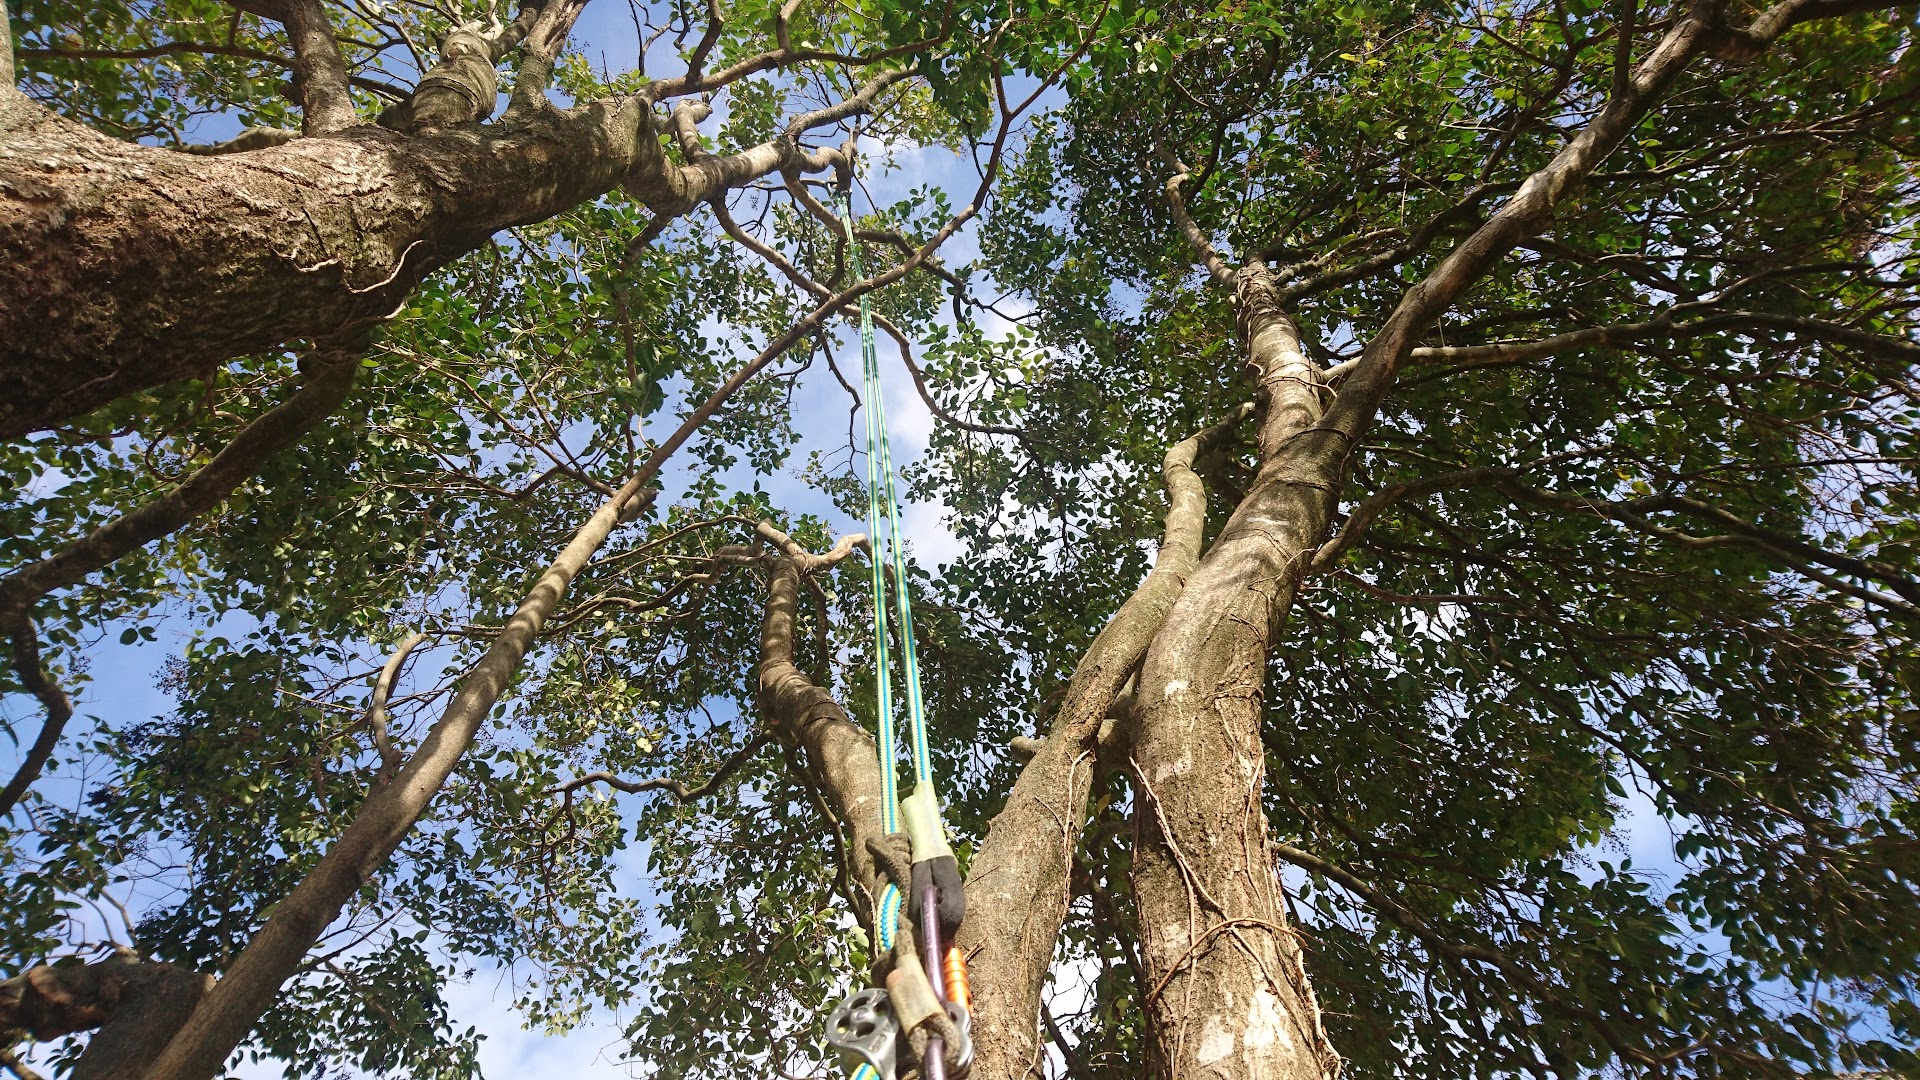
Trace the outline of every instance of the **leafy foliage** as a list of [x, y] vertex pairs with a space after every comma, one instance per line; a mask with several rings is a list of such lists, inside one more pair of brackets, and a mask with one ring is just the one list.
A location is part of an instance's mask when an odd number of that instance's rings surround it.
[[[1754, 65], [1701, 68], [1632, 136], [1549, 232], [1487, 277], [1432, 335], [1352, 462], [1348, 511], [1378, 495], [1380, 516], [1300, 598], [1275, 650], [1268, 699], [1269, 804], [1319, 996], [1350, 1074], [1448, 1077], [1629, 1071], [1745, 1076], [1916, 1069], [1916, 623], [1887, 584], [1916, 578], [1914, 20], [1865, 14], [1803, 26]], [[1160, 529], [1159, 456], [1248, 397], [1229, 310], [1168, 218], [1166, 180], [1178, 172], [1199, 227], [1236, 258], [1258, 253], [1302, 284], [1296, 318], [1328, 366], [1352, 358], [1404, 290], [1595, 109], [1613, 81], [1619, 8], [1578, 1], [1488, 7], [1421, 0], [1026, 6], [1008, 20], [976, 4], [865, 3], [807, 6], [790, 32], [834, 52], [910, 47], [921, 72], [861, 129], [897, 161], [923, 147], [965, 148], [989, 129], [997, 67], [1066, 80], [995, 189], [975, 262], [912, 278], [874, 299], [906, 331], [943, 422], [912, 483], [947, 508], [965, 557], [913, 578], [949, 820], [965, 859], [1013, 782], [1007, 740], [1043, 726], [1078, 657], [1144, 572]], [[567, 534], [692, 408], [815, 302], [699, 218], [631, 255], [648, 215], [620, 194], [510, 233], [438, 274], [394, 316], [342, 412], [208, 516], [34, 608], [61, 675], [76, 683], [100, 634], [193, 634], [167, 681], [179, 708], [150, 722], [104, 716], [0, 835], [0, 969], [99, 944], [88, 904], [134, 894], [127, 932], [148, 956], [221, 971], [384, 775], [369, 694], [395, 644], [420, 633], [383, 725], [404, 752]], [[820, 550], [829, 506], [860, 516], [852, 454], [795, 455], [819, 421], [794, 406], [832, 344], [810, 339], [703, 426], [671, 494], [615, 534], [430, 813], [322, 942], [247, 1048], [301, 1073], [472, 1076], [480, 1035], [447, 1010], [445, 990], [478, 964], [508, 968], [528, 1023], [559, 1032], [603, 1008], [624, 1013], [638, 1067], [668, 1077], [821, 1070], [818, 1007], [857, 979], [869, 958], [841, 897], [835, 833], [781, 746], [759, 745], [752, 691], [762, 586], [710, 557], [764, 518]], [[273, 24], [207, 3], [70, 5], [31, 0], [13, 13], [27, 90], [71, 116], [129, 138], [181, 142], [201, 119], [292, 127]], [[135, 505], [206, 459], [296, 382], [292, 356], [261, 358], [122, 402], [52, 435], [0, 448], [0, 564], [25, 564]], [[1131, 792], [1116, 768], [1098, 783], [1059, 972], [1085, 982], [1085, 1007], [1055, 1018], [1092, 1075], [1145, 1075], [1150, 1066], [1129, 890]], [[749, 146], [853, 84], [844, 66], [824, 62], [726, 88], [709, 149]], [[801, 611], [810, 662], [859, 720], [874, 708], [858, 569]], [[337, 8], [355, 73], [405, 83], [421, 69], [407, 46], [494, 11]], [[697, 11], [644, 7], [645, 64], [615, 74], [572, 52], [557, 77], [574, 101], [638, 89], [699, 38]], [[747, 194], [732, 212], [815, 280], [844, 285], [845, 251], [815, 216]], [[937, 186], [865, 212], [859, 225], [921, 240], [953, 213]], [[558, 786], [592, 770], [697, 783], [740, 762], [699, 802]], [[1654, 331], [1522, 360], [1434, 352], [1643, 323]], [[710, 68], [765, 49], [779, 6], [732, 4]], [[1203, 461], [1216, 529], [1249, 482], [1250, 446]], [[114, 60], [174, 40], [232, 47]], [[868, 267], [902, 256], [874, 240]]]

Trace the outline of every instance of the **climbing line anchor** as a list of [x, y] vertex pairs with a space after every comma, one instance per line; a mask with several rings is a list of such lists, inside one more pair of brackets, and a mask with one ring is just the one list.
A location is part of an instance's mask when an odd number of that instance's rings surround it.
[[[885, 987], [861, 989], [842, 1002], [829, 1016], [827, 1041], [853, 1070], [853, 1080], [894, 1080], [900, 1061], [903, 1038], [921, 1043], [920, 1072], [928, 1080], [960, 1080], [971, 1063], [970, 994], [963, 955], [952, 942], [966, 911], [963, 885], [944, 827], [932, 772], [916, 644], [909, 599], [896, 482], [885, 418], [873, 322], [867, 295], [859, 297], [865, 425], [878, 747], [883, 829], [890, 844], [910, 850], [911, 860], [881, 859], [887, 878], [874, 915], [877, 955], [892, 957]], [[892, 570], [892, 612], [899, 643], [899, 663], [915, 786], [905, 798], [899, 796], [892, 653], [888, 631], [888, 565]], [[854, 277], [864, 277], [848, 192], [842, 191], [838, 205]]]

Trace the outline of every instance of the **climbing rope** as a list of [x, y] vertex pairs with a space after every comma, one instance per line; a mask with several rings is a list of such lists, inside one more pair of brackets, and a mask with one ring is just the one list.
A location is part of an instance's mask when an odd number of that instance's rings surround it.
[[[878, 748], [883, 830], [891, 843], [904, 829], [912, 857], [908, 883], [921, 924], [916, 928], [926, 957], [894, 955], [895, 977], [908, 970], [924, 973], [909, 978], [919, 989], [912, 1006], [877, 989], [859, 991], [836, 1008], [829, 1022], [829, 1042], [859, 1063], [852, 1080], [892, 1080], [898, 1035], [912, 1030], [924, 1050], [923, 1072], [932, 1080], [945, 1078], [948, 1052], [958, 1061], [954, 1075], [962, 1075], [971, 1056], [965, 962], [950, 940], [964, 914], [964, 897], [954, 856], [948, 843], [935, 790], [906, 572], [898, 496], [885, 417], [873, 322], [867, 295], [859, 297], [866, 449]], [[898, 793], [893, 660], [888, 631], [888, 566], [892, 569], [893, 614], [897, 636], [915, 788], [904, 800]], [[900, 875], [890, 870], [875, 912], [875, 934], [881, 955], [895, 954], [903, 908]], [[848, 192], [842, 191], [839, 208], [853, 277], [864, 277]], [[888, 988], [905, 993], [889, 976]], [[899, 1015], [910, 1006], [914, 1016]]]
[[[891, 647], [887, 630], [887, 593], [892, 591], [900, 642], [900, 663], [906, 702], [910, 752], [916, 783], [931, 793], [933, 780], [915, 635], [906, 578], [899, 505], [885, 415], [874, 328], [866, 293], [859, 298], [868, 491], [868, 525], [873, 547], [871, 574], [876, 671], [876, 702], [881, 781], [883, 830], [890, 834], [900, 831], [900, 809], [895, 762], [897, 747], [893, 696]], [[849, 252], [849, 267], [856, 280], [865, 276], [859, 249], [853, 234], [850, 201], [842, 194], [840, 210]], [[890, 883], [882, 897], [882, 912], [897, 917], [900, 905], [898, 890]], [[881, 947], [892, 948], [895, 919], [880, 919]], [[885, 569], [890, 562], [893, 572], [893, 588], [889, 590]], [[933, 808], [933, 825], [942, 829], [936, 802]]]

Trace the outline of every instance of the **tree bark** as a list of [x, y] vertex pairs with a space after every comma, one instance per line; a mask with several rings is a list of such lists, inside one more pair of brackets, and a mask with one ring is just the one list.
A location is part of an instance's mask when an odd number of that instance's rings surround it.
[[976, 1048], [971, 1075], [978, 1080], [1012, 1080], [1038, 1074], [1042, 1059], [1038, 1023], [1041, 998], [1070, 899], [1073, 855], [1086, 824], [1087, 803], [1096, 769], [1095, 742], [1117, 694], [1136, 670], [1200, 555], [1206, 516], [1206, 491], [1193, 463], [1229, 435], [1244, 414], [1239, 414], [1174, 446], [1164, 457], [1162, 475], [1169, 499], [1163, 541], [1152, 570], [1095, 639], [1076, 668], [1048, 734], [1018, 780], [969, 866], [967, 917], [956, 941], [967, 954], [974, 994], [973, 1032]]
[[1138, 834], [1134, 873], [1144, 957], [1153, 984], [1147, 1005], [1157, 1051], [1171, 1077], [1323, 1078], [1338, 1070], [1338, 1057], [1325, 1039], [1296, 933], [1287, 928], [1261, 803], [1265, 761], [1260, 731], [1268, 649], [1329, 526], [1351, 449], [1364, 433], [1417, 341], [1455, 300], [1520, 243], [1548, 226], [1559, 203], [1619, 145], [1690, 62], [1711, 50], [1746, 59], [1798, 21], [1854, 10], [1846, 1], [1786, 0], [1743, 29], [1727, 27], [1720, 4], [1706, 0], [1685, 11], [1642, 63], [1618, 80], [1611, 100], [1542, 169], [1529, 176], [1509, 201], [1404, 293], [1323, 415], [1324, 373], [1305, 359], [1270, 278], [1256, 260], [1239, 274], [1236, 306], [1252, 365], [1261, 377], [1261, 464], [1248, 494], [1196, 570], [1144, 659], [1134, 741]]
[[11, 90], [0, 94], [0, 290], [0, 439], [16, 438], [87, 412], [121, 395], [208, 372], [217, 363], [301, 341], [328, 344], [353, 340], [392, 315], [427, 273], [482, 245], [500, 229], [545, 219], [623, 186], [662, 217], [678, 216], [727, 189], [783, 169], [818, 172], [839, 156], [799, 145], [801, 133], [870, 109], [876, 94], [906, 75], [887, 71], [836, 104], [795, 117], [775, 138], [737, 153], [681, 164], [670, 162], [656, 135], [649, 99], [639, 96], [591, 102], [570, 110], [530, 109], [508, 124], [424, 129], [405, 134], [369, 123], [243, 153], [207, 156], [120, 142], [48, 112]]
[[479, 245], [501, 228], [545, 218], [611, 190], [628, 178], [654, 178], [666, 167], [643, 102], [599, 103], [532, 119], [516, 130], [461, 129], [402, 135], [371, 124], [251, 152], [210, 157], [118, 142], [10, 94], [0, 98], [0, 270], [0, 438], [15, 438], [93, 409], [121, 395], [207, 372], [219, 362], [300, 341], [348, 340], [387, 318], [427, 273]]
[[1146, 1006], [1159, 1058], [1168, 1076], [1320, 1080], [1337, 1072], [1338, 1060], [1327, 1041], [1266, 845], [1267, 828], [1262, 805], [1265, 758], [1260, 732], [1267, 650], [1332, 514], [1334, 480], [1344, 467], [1346, 443], [1317, 428], [1326, 386], [1319, 369], [1302, 355], [1297, 330], [1275, 302], [1271, 273], [1256, 262], [1237, 275], [1237, 305], [1251, 365], [1260, 378], [1262, 461], [1251, 489], [1192, 574], [1144, 658], [1136, 702], [1133, 752], [1137, 838], [1133, 876], [1149, 990]]
[[97, 1028], [70, 1075], [71, 1080], [137, 1080], [213, 983], [213, 977], [164, 963], [148, 962], [125, 950], [94, 965], [37, 966], [0, 984], [0, 1030], [23, 1030], [39, 1041]]
[[828, 824], [840, 830], [851, 884], [863, 893], [854, 915], [871, 931], [882, 884], [867, 843], [883, 838], [879, 762], [874, 739], [848, 715], [827, 690], [814, 683], [794, 662], [795, 621], [801, 576], [840, 561], [857, 538], [846, 538], [826, 557], [807, 553], [783, 534], [763, 524], [759, 531], [784, 551], [770, 560], [767, 607], [762, 627], [758, 701], [784, 744], [802, 751], [809, 778], [835, 820]]

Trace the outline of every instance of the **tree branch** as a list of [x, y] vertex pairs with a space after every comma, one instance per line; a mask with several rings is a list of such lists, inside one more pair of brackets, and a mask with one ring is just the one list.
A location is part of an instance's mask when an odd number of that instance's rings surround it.
[[[1816, 340], [1847, 346], [1867, 353], [1912, 363], [1920, 361], [1920, 345], [1900, 338], [1876, 334], [1826, 320], [1751, 311], [1730, 311], [1680, 323], [1664, 318], [1638, 323], [1622, 323], [1567, 332], [1541, 339], [1470, 346], [1416, 347], [1407, 354], [1410, 362], [1457, 365], [1445, 373], [1526, 363], [1582, 348], [1619, 346], [1650, 338], [1685, 339], [1727, 331], [1777, 329]], [[1342, 377], [1359, 366], [1357, 359], [1328, 368], [1329, 379]]]
[[[872, 320], [896, 342], [917, 391], [932, 414], [939, 419], [961, 429], [983, 434], [1007, 435], [1024, 440], [1027, 434], [1020, 428], [969, 421], [950, 413], [933, 396], [925, 381], [923, 373], [913, 361], [911, 341], [898, 325], [882, 314], [871, 313]], [[831, 295], [829, 288], [802, 272], [778, 251], [745, 231], [731, 215], [721, 199], [710, 204], [718, 222], [727, 235], [757, 255], [803, 290], [817, 298]]]
[[0, 793], [0, 820], [4, 820], [39, 776], [60, 740], [65, 725], [74, 714], [71, 700], [43, 664], [37, 632], [30, 618], [23, 613], [13, 613], [0, 620], [0, 628], [11, 640], [13, 665], [23, 687], [40, 701], [47, 713], [38, 735], [13, 777]]
[[625, 793], [636, 794], [648, 791], [665, 791], [682, 805], [687, 805], [709, 794], [767, 745], [772, 737], [762, 732], [756, 735], [746, 744], [727, 757], [707, 780], [690, 789], [674, 778], [653, 778], [637, 781], [626, 780], [606, 771], [597, 771], [580, 776], [552, 788], [548, 793], [570, 795], [576, 789], [596, 783], [603, 783]]
[[847, 879], [857, 884], [861, 897], [850, 897], [857, 920], [872, 932], [881, 884], [869, 844], [883, 838], [880, 765], [873, 737], [850, 718], [830, 693], [812, 681], [796, 664], [794, 647], [799, 585], [803, 577], [844, 557], [861, 538], [844, 536], [826, 556], [811, 555], [765, 521], [755, 530], [773, 542], [779, 553], [768, 560], [767, 602], [761, 634], [757, 701], [783, 743], [802, 752], [802, 777], [809, 788], [818, 794], [836, 837], [843, 824], [850, 833], [840, 850]]
[[323, 353], [327, 365], [308, 377], [306, 383], [287, 400], [248, 423], [215, 457], [172, 489], [50, 555], [0, 576], [0, 613], [23, 612], [47, 592], [78, 583], [127, 554], [173, 532], [225, 500], [240, 485], [255, 475], [269, 459], [295, 444], [334, 411], [350, 391], [359, 370], [359, 349]]
[[537, 109], [552, 107], [545, 90], [551, 79], [554, 64], [587, 0], [546, 0], [531, 28], [526, 34], [521, 61], [516, 71], [514, 88], [504, 119], [514, 122]]
[[1181, 185], [1191, 177], [1183, 167], [1178, 173], [1166, 181], [1165, 186], [1173, 218], [1188, 244], [1216, 282], [1230, 288], [1233, 284], [1233, 272], [1191, 216], [1181, 192]]
[[1566, 1000], [1527, 968], [1500, 951], [1486, 946], [1460, 943], [1443, 936], [1417, 914], [1351, 872], [1316, 855], [1284, 843], [1270, 840], [1267, 847], [1285, 861], [1335, 882], [1357, 896], [1390, 921], [1416, 936], [1428, 949], [1442, 955], [1488, 965], [1499, 971], [1506, 979], [1527, 989], [1542, 1003], [1566, 1015], [1591, 1023], [1619, 1056], [1643, 1066], [1658, 1066], [1659, 1060], [1625, 1042], [1609, 1020]]
[[[1842, 593], [1886, 609], [1909, 621], [1920, 622], [1920, 585], [1887, 565], [1826, 551], [1801, 539], [1758, 526], [1722, 509], [1684, 496], [1658, 496], [1624, 502], [1569, 495], [1502, 480], [1495, 486], [1515, 498], [1548, 508], [1587, 513], [1617, 522], [1639, 532], [1693, 549], [1736, 544], [1768, 553], [1795, 570]], [[1681, 512], [1701, 517], [1729, 530], [1726, 535], [1696, 536], [1651, 520], [1645, 514], [1662, 511]], [[1848, 583], [1836, 574], [1874, 580], [1895, 590], [1897, 597]]]
[[1169, 448], [1163, 459], [1162, 477], [1169, 501], [1160, 548], [1152, 569], [1100, 632], [1076, 666], [1045, 739], [1028, 744], [1034, 751], [969, 865], [968, 916], [957, 938], [979, 985], [993, 989], [977, 998], [975, 1017], [976, 1066], [995, 1076], [1021, 1076], [1035, 1053], [1036, 1016], [1071, 894], [1072, 857], [1084, 829], [1095, 766], [1093, 759], [1102, 726], [1166, 619], [1200, 557], [1205, 531], [1207, 491], [1194, 467], [1197, 460], [1225, 441], [1254, 410], [1243, 405], [1222, 421]]
[[1519, 469], [1488, 466], [1467, 468], [1391, 485], [1368, 496], [1353, 507], [1336, 535], [1321, 545], [1314, 555], [1307, 573], [1322, 574], [1330, 572], [1338, 562], [1360, 539], [1384, 510], [1405, 499], [1492, 482], [1518, 475]]
[[[228, 56], [268, 63], [293, 71], [298, 64], [293, 58], [239, 46], [205, 42], [176, 41], [132, 49], [54, 48], [28, 48], [19, 50], [19, 55], [27, 58], [132, 60], [157, 58], [162, 56], [191, 54]], [[350, 84], [396, 101], [408, 97], [407, 91], [391, 83], [358, 74], [348, 76]]]
[[[1415, 343], [1458, 298], [1520, 243], [1544, 229], [1560, 201], [1606, 159], [1655, 104], [1668, 86], [1702, 53], [1713, 50], [1727, 32], [1721, 6], [1708, 0], [1694, 0], [1654, 49], [1587, 124], [1578, 130], [1546, 166], [1532, 173], [1505, 204], [1442, 259], [1435, 268], [1402, 294], [1401, 300], [1367, 347], [1327, 413], [1326, 427], [1340, 432], [1351, 444], [1369, 423]], [[1791, 24], [1791, 14], [1768, 23], [1766, 14], [1745, 32], [1754, 44], [1765, 45]], [[1801, 9], [1816, 0], [1788, 0], [1781, 8]]]
[[414, 649], [429, 639], [430, 635], [424, 632], [416, 632], [403, 639], [395, 648], [378, 675], [366, 716], [370, 733], [382, 763], [373, 786], [382, 786], [398, 772], [403, 763], [402, 757], [390, 742], [388, 702], [401, 669]]
[[349, 74], [321, 0], [281, 0], [281, 20], [285, 26], [294, 51], [294, 81], [300, 92], [303, 112], [303, 132], [309, 136], [343, 130], [359, 122], [351, 100]]

